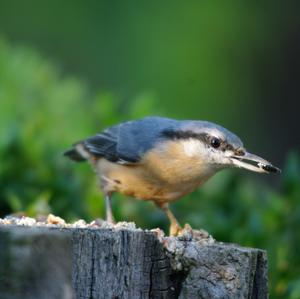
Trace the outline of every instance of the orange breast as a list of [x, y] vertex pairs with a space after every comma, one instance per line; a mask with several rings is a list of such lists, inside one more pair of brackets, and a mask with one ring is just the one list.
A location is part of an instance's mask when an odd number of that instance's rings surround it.
[[96, 170], [100, 177], [106, 178], [106, 190], [119, 192], [139, 199], [148, 200], [152, 200], [159, 203], [174, 201], [191, 192], [206, 181], [214, 172], [206, 168], [205, 161], [201, 161], [198, 157], [187, 156], [181, 144], [171, 141], [159, 148], [146, 154], [140, 163], [135, 165], [122, 165], [110, 162], [104, 159], [98, 160], [95, 166]]

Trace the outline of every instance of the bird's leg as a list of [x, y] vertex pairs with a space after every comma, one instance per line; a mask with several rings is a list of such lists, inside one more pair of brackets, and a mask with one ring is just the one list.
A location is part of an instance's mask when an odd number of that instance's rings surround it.
[[171, 236], [175, 236], [179, 234], [182, 230], [181, 226], [180, 225], [174, 215], [169, 208], [169, 205], [166, 203], [162, 204], [160, 204], [159, 207], [164, 211], [170, 222], [170, 234]]
[[101, 189], [104, 194], [105, 198], [106, 212], [106, 221], [110, 223], [115, 223], [115, 220], [113, 216], [111, 202], [111, 196], [113, 192], [114, 181], [103, 175], [101, 176], [100, 185]]
[[110, 194], [106, 194], [105, 196], [106, 212], [106, 221], [110, 223], [115, 223], [115, 221], [112, 211], [111, 200], [111, 196]]

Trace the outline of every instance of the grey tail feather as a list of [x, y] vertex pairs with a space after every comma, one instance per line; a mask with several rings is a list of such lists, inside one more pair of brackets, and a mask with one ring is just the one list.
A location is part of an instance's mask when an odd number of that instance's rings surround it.
[[86, 161], [86, 158], [81, 155], [77, 150], [76, 148], [72, 148], [68, 150], [63, 153], [64, 156], [66, 156], [72, 160], [77, 162], [81, 162]]

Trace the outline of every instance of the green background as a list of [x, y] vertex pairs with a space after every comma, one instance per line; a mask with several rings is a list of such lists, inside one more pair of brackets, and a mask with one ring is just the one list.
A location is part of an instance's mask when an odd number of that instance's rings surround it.
[[[88, 221], [104, 215], [104, 205], [95, 177], [87, 164], [73, 164], [62, 156], [62, 152], [75, 142], [120, 121], [151, 115], [158, 115], [184, 119], [204, 119], [216, 122], [238, 134], [249, 150], [270, 160], [284, 169], [281, 176], [263, 176], [240, 170], [226, 170], [217, 175], [202, 188], [174, 204], [172, 208], [181, 223], [189, 222], [194, 228], [205, 228], [218, 240], [268, 249], [271, 298], [300, 298], [300, 258], [298, 251], [300, 244], [300, 189], [299, 134], [300, 6], [298, 1], [143, 1], [3, 1], [0, 7], [0, 216], [22, 211], [32, 216], [51, 212], [70, 221], [82, 218]], [[162, 227], [167, 231], [168, 223], [164, 215], [151, 204], [116, 195], [112, 204], [117, 220], [135, 221], [142, 228]]]

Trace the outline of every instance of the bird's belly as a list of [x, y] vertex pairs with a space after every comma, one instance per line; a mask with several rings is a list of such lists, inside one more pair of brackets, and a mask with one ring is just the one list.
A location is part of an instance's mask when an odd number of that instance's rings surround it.
[[119, 183], [114, 190], [128, 196], [134, 197], [138, 199], [155, 201], [157, 203], [169, 202], [174, 201], [195, 190], [202, 182], [193, 182], [174, 185], [166, 184], [162, 182], [158, 182], [154, 180], [147, 180], [147, 178], [138, 176], [132, 176], [127, 174], [125, 178], [122, 175], [116, 176]]
[[104, 159], [98, 160], [96, 170], [105, 183], [106, 192], [119, 192], [125, 195], [144, 200], [151, 200], [159, 204], [161, 203], [174, 201], [193, 191], [198, 187], [205, 182], [207, 178], [204, 176], [187, 179], [183, 176], [182, 178], [178, 177], [175, 178], [176, 174], [174, 176], [174, 182], [167, 180], [163, 180], [152, 173], [146, 168], [140, 165], [131, 165], [133, 166], [115, 164]]

